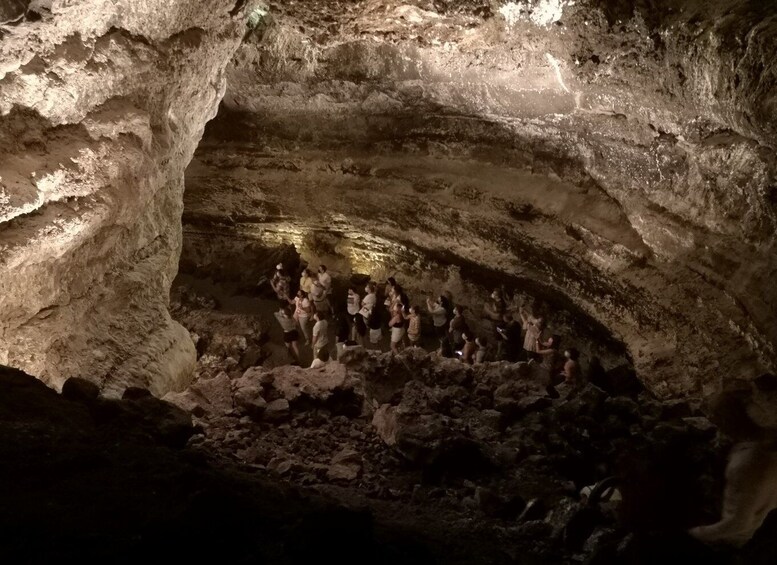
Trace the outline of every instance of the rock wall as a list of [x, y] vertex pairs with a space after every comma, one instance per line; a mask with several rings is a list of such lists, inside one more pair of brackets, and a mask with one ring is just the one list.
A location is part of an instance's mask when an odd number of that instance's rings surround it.
[[569, 298], [627, 345], [640, 373], [661, 396], [712, 390], [719, 376], [751, 376], [774, 365], [777, 328], [772, 315], [777, 299], [770, 277], [777, 268], [774, 260], [777, 78], [771, 56], [777, 45], [777, 9], [767, 3], [702, 2], [538, 1], [409, 2], [374, 0], [345, 5], [338, 2], [285, 5], [273, 2], [228, 69], [229, 86], [219, 118], [211, 126], [187, 177], [186, 228], [195, 238], [276, 224], [303, 233], [329, 228], [366, 234], [412, 248], [440, 252], [531, 280]]
[[206, 121], [214, 116], [225, 89], [225, 66], [238, 46], [246, 28], [245, 2], [230, 0], [179, 1], [175, 0], [57, 0], [4, 4], [0, 38], [0, 361], [36, 375], [54, 387], [70, 376], [87, 376], [100, 382], [108, 393], [117, 393], [129, 385], [142, 385], [159, 394], [187, 385], [196, 355], [189, 334], [169, 317], [167, 303], [180, 252], [183, 174], [201, 137]]

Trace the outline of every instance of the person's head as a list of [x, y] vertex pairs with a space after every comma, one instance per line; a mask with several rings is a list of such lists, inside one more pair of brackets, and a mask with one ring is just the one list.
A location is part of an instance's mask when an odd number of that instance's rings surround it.
[[580, 354], [578, 350], [574, 348], [570, 348], [566, 350], [565, 349], [564, 355], [565, 353], [565, 357], [573, 361], [577, 361], [579, 358]]
[[323, 274], [327, 272], [327, 267], [323, 264], [319, 266], [318, 271], [321, 274]]
[[548, 343], [549, 349], [553, 349], [558, 350], [560, 346], [561, 338], [558, 334], [554, 334], [549, 338]]
[[304, 290], [300, 289], [299, 289], [296, 295], [301, 299], [303, 299], [307, 298], [307, 294]]
[[503, 321], [507, 323], [509, 323], [513, 322], [514, 319], [511, 313], [508, 312], [503, 315]]
[[325, 362], [329, 361], [330, 356], [327, 348], [321, 348], [318, 353], [316, 358], [320, 360], [320, 361]]
[[497, 301], [502, 300], [502, 295], [500, 290], [498, 289], [494, 289], [491, 294], [491, 299]]
[[351, 285], [348, 290], [348, 294], [350, 295], [354, 295], [358, 293], [357, 292], [355, 285]]
[[375, 292], [375, 285], [373, 282], [369, 282], [365, 287], [365, 292], [368, 292], [366, 293], [371, 294]]
[[324, 315], [320, 312], [315, 312], [313, 318], [315, 319], [313, 320], [319, 321], [324, 319]]
[[463, 315], [464, 307], [460, 305], [456, 305], [453, 310], [455, 315], [458, 316], [459, 316]]
[[464, 341], [468, 342], [472, 341], [472, 336], [466, 332], [461, 334], [463, 335], [461, 336]]
[[391, 287], [396, 287], [397, 285], [396, 281], [394, 277], [389, 277], [387, 280], [387, 284]]
[[276, 271], [283, 271], [284, 268], [282, 263], [280, 263], [276, 265]]
[[419, 311], [419, 307], [415, 305], [409, 308], [409, 313], [412, 315], [417, 315]]

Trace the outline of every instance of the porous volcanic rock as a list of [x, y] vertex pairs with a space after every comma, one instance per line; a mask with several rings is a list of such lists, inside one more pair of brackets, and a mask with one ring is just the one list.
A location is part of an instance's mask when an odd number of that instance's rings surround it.
[[20, 367], [58, 388], [69, 376], [84, 376], [98, 383], [106, 392], [117, 396], [129, 385], [142, 386], [159, 395], [186, 386], [193, 374], [195, 354], [190, 335], [168, 314], [169, 291], [180, 253], [183, 174], [199, 141], [206, 121], [213, 117], [225, 89], [225, 68], [246, 30], [247, 3], [232, 0], [176, 1], [150, 0], [107, 2], [99, 0], [54, 1], [50, 2], [4, 2], [0, 20], [6, 21], [0, 36], [0, 224], [0, 362]]
[[[183, 264], [219, 270], [223, 249], [234, 263], [245, 247], [252, 264], [261, 264], [262, 249], [292, 243], [305, 259], [324, 262], [342, 274], [361, 273], [380, 279], [397, 272], [417, 296], [448, 289], [461, 301], [477, 304], [477, 282], [500, 280], [569, 313], [596, 340], [612, 339], [624, 343], [640, 377], [660, 396], [712, 392], [717, 376], [754, 376], [774, 365], [777, 339], [774, 247], [777, 126], [777, 77], [771, 60], [777, 46], [777, 9], [773, 2], [566, 0], [440, 2], [393, 0], [268, 3], [264, 14], [228, 67], [228, 89], [218, 117], [210, 126], [187, 175]], [[252, 242], [249, 247], [230, 244], [237, 240]]]

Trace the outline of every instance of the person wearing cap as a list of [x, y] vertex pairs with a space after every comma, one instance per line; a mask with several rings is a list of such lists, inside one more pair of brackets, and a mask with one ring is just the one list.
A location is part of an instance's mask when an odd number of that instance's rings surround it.
[[276, 271], [271, 280], [271, 285], [279, 300], [287, 304], [290, 299], [289, 293], [290, 291], [290, 278], [285, 271], [282, 264], [279, 263], [276, 267]]
[[327, 296], [331, 295], [332, 289], [332, 277], [328, 274], [326, 265], [320, 265], [318, 272], [318, 280], [322, 285], [324, 289]]

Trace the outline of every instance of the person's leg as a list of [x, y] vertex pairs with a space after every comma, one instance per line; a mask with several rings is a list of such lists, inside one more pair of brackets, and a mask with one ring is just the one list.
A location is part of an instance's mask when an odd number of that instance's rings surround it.
[[293, 351], [294, 356], [296, 361], [298, 362], [300, 358], [298, 343], [296, 340], [292, 342], [291, 343], [291, 348]]
[[308, 322], [308, 317], [300, 317], [298, 321], [299, 326], [303, 336], [305, 340], [305, 345], [310, 345], [310, 334]]

